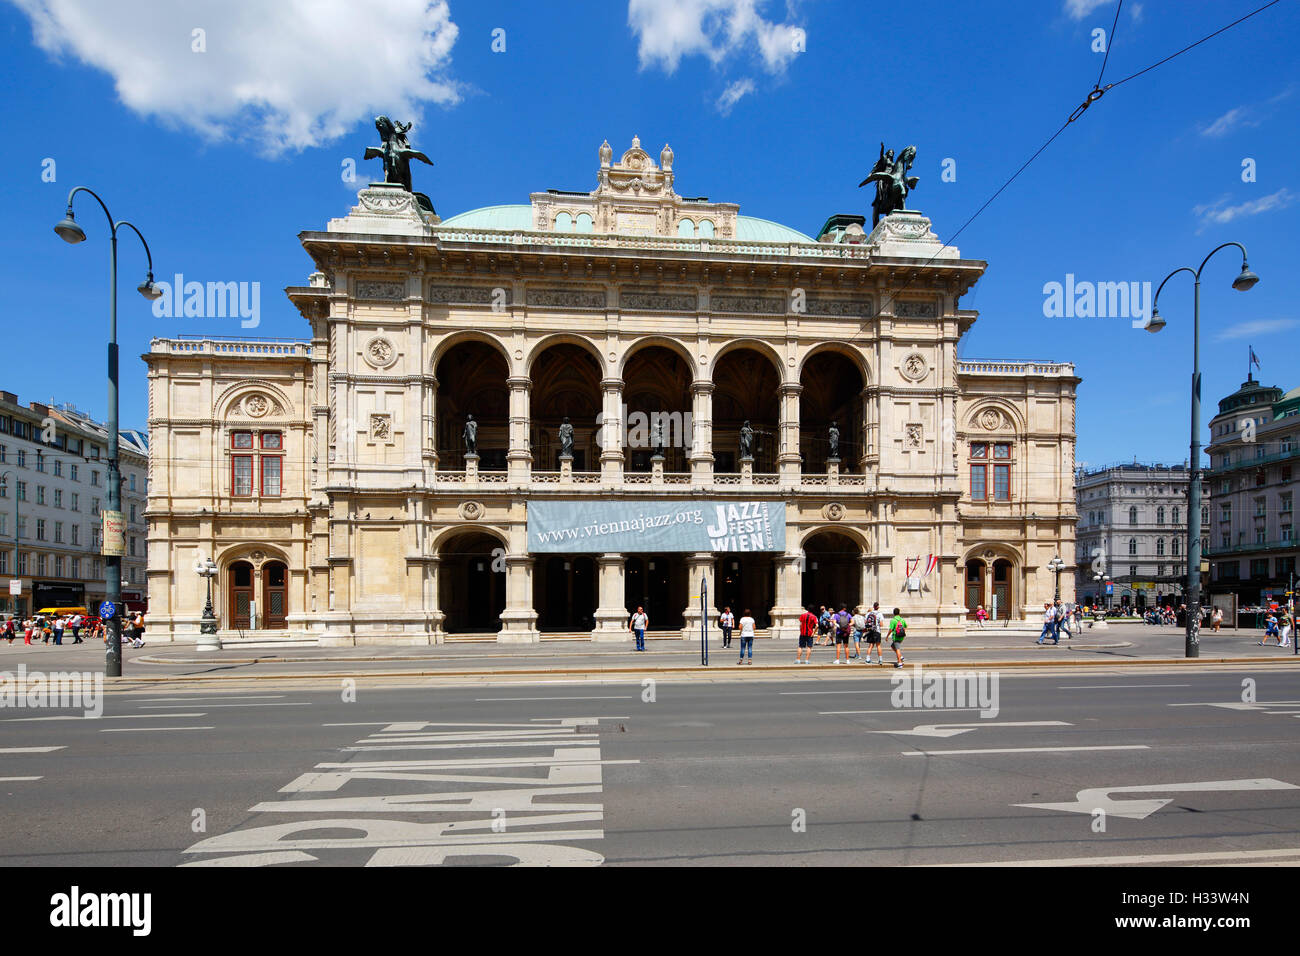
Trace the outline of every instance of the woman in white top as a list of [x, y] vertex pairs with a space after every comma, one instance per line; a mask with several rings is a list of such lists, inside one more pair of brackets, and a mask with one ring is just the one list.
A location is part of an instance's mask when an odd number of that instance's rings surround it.
[[[752, 665], [753, 641], [754, 640], [756, 623], [748, 608], [739, 620], [740, 632], [740, 658], [737, 664], [747, 664]], [[748, 660], [746, 660], [746, 652], [748, 648]]]

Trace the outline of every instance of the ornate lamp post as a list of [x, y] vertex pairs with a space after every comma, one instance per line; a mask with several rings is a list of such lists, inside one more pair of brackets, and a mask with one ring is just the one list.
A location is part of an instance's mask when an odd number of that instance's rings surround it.
[[1159, 295], [1165, 283], [1180, 272], [1189, 272], [1194, 278], [1193, 360], [1189, 478], [1186, 603], [1187, 607], [1185, 658], [1199, 658], [1201, 529], [1200, 444], [1201, 416], [1201, 385], [1199, 365], [1199, 328], [1201, 273], [1205, 266], [1216, 253], [1230, 246], [1239, 249], [1242, 255], [1241, 271], [1231, 284], [1235, 290], [1244, 291], [1251, 289], [1260, 279], [1249, 269], [1245, 247], [1235, 242], [1226, 242], [1211, 251], [1196, 270], [1186, 267], [1177, 268], [1161, 282], [1153, 299], [1152, 313], [1145, 326], [1149, 332], [1157, 332], [1167, 324], [1158, 312]]
[[[65, 218], [54, 227], [57, 234], [69, 244], [78, 244], [86, 239], [85, 233], [75, 221], [73, 206], [74, 197], [80, 192], [86, 192], [96, 200], [104, 211], [110, 226], [110, 338], [108, 346], [108, 411], [107, 508], [104, 513], [105, 529], [104, 542], [106, 602], [121, 606], [121, 560], [125, 550], [123, 537], [120, 532], [122, 526], [119, 454], [119, 423], [117, 317], [117, 233], [119, 228], [128, 227], [137, 235], [145, 249], [148, 265], [147, 278], [137, 288], [141, 295], [151, 301], [161, 298], [162, 292], [154, 285], [151, 256], [146, 240], [131, 222], [114, 220], [103, 200], [92, 190], [82, 185], [70, 190]], [[121, 611], [107, 620], [108, 636], [105, 675], [109, 677], [122, 676], [121, 641]], [[108, 532], [111, 524], [115, 533], [111, 541]]]
[[1065, 565], [1058, 553], [1051, 560], [1047, 566], [1050, 570], [1054, 572], [1055, 578], [1054, 601], [1060, 601], [1060, 574]]
[[206, 602], [203, 612], [199, 639], [196, 647], [196, 651], [218, 651], [223, 649], [218, 633], [218, 627], [212, 603], [211, 584], [218, 571], [215, 561], [200, 556], [193, 569], [199, 576], [206, 579], [207, 589]]

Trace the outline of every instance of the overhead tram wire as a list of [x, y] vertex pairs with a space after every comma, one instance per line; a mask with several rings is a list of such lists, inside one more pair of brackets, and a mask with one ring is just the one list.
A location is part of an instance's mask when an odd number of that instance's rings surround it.
[[[1045, 141], [1024, 164], [1015, 171], [950, 237], [943, 241], [941, 248], [923, 264], [922, 268], [929, 267], [942, 253], [944, 248], [952, 244], [976, 218], [1014, 182], [1069, 126], [1083, 115], [1089, 107], [1107, 92], [1151, 71], [1272, 7], [1282, 0], [1272, 0], [1191, 44], [1138, 71], [1104, 87], [1099, 86], [1107, 64], [1110, 49], [1123, 0], [1120, 0], [1097, 83], [1084, 100], [1070, 115], [1062, 126]], [[896, 301], [898, 294], [906, 290], [919, 274], [919, 270], [914, 270], [908, 280], [891, 295], [890, 299]], [[883, 301], [871, 319], [879, 319], [884, 305]], [[848, 341], [852, 342], [860, 337], [860, 333]]]

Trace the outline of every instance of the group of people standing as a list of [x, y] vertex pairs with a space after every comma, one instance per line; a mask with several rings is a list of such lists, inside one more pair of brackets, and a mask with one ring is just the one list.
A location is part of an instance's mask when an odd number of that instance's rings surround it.
[[[876, 601], [871, 609], [849, 612], [846, 604], [840, 604], [837, 611], [822, 604], [819, 608], [809, 605], [799, 617], [799, 644], [794, 663], [801, 664], [811, 663], [813, 644], [835, 644], [835, 664], [847, 664], [851, 660], [883, 666], [883, 642], [888, 640], [896, 658], [894, 667], [901, 668], [905, 660], [900, 649], [905, 639], [908, 625], [899, 608], [895, 608], [888, 622]], [[864, 642], [867, 648], [865, 658], [861, 649]], [[848, 652], [851, 642], [854, 653]]]
[[[24, 644], [31, 645], [37, 641], [44, 644], [62, 645], [65, 633], [71, 633], [72, 644], [86, 643], [82, 635], [83, 628], [89, 638], [102, 638], [107, 644], [108, 634], [105, 622], [98, 618], [85, 617], [79, 613], [60, 615], [43, 615], [39, 613], [33, 617], [21, 620], [10, 615], [0, 627], [0, 639], [5, 640], [11, 645], [19, 636], [23, 637]], [[122, 635], [124, 639], [130, 640], [133, 647], [143, 647], [144, 622], [142, 612], [124, 618]]]

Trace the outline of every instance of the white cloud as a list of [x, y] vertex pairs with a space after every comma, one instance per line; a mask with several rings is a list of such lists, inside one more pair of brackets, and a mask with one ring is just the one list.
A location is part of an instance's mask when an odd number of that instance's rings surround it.
[[1076, 21], [1081, 20], [1098, 8], [1109, 5], [1114, 0], [1065, 0], [1065, 12]]
[[[268, 156], [336, 140], [358, 121], [382, 112], [403, 120], [420, 117], [420, 103], [454, 104], [461, 97], [456, 83], [445, 75], [458, 31], [445, 0], [390, 0], [372, 5], [343, 0], [194, 0], [183, 4], [163, 0], [13, 0], [31, 19], [35, 43], [52, 56], [69, 56], [111, 74], [122, 102], [137, 113], [191, 129], [211, 140], [251, 140]], [[205, 52], [194, 52], [194, 30], [202, 30]]]
[[1215, 341], [1220, 341], [1265, 336], [1284, 331], [1300, 326], [1300, 319], [1285, 319], [1255, 320], [1241, 322], [1218, 333], [1214, 337]]
[[1253, 118], [1250, 111], [1245, 107], [1238, 107], [1230, 110], [1205, 127], [1200, 131], [1202, 136], [1215, 137], [1223, 136], [1238, 127], [1259, 125], [1259, 121]]
[[1240, 218], [1287, 207], [1295, 201], [1296, 195], [1284, 187], [1269, 195], [1255, 200], [1251, 200], [1230, 206], [1228, 197], [1221, 198], [1212, 203], [1195, 206], [1193, 210], [1194, 214], [1202, 220], [1198, 233], [1212, 225], [1222, 225]]
[[718, 100], [716, 104], [718, 112], [725, 116], [729, 115], [732, 109], [741, 98], [754, 91], [755, 86], [752, 80], [745, 78], [729, 85]]
[[674, 72], [684, 56], [704, 55], [716, 66], [732, 55], [746, 51], [757, 54], [769, 73], [782, 73], [796, 54], [804, 49], [804, 31], [796, 25], [765, 20], [758, 12], [759, 0], [629, 0], [628, 23], [639, 42], [638, 53], [642, 68], [658, 64], [669, 74]]

